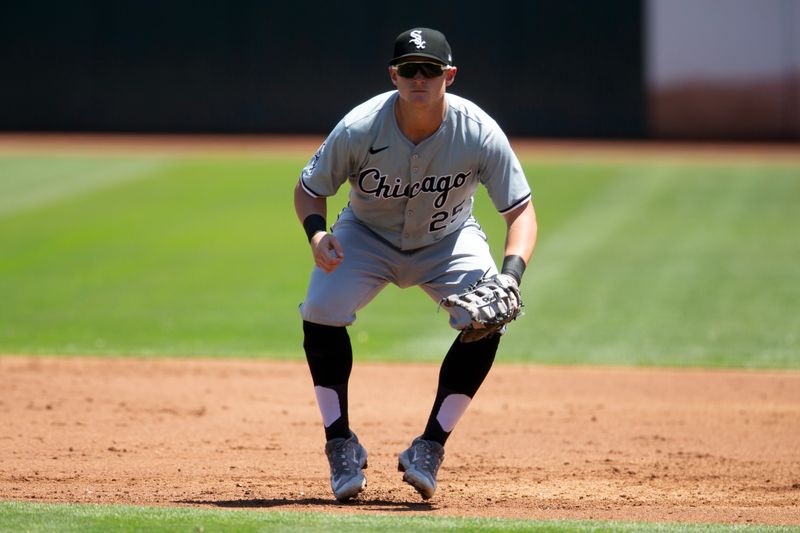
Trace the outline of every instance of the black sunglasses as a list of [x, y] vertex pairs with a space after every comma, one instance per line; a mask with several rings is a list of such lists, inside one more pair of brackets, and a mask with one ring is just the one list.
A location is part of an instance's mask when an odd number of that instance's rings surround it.
[[451, 68], [448, 66], [430, 62], [408, 62], [394, 66], [399, 76], [406, 78], [414, 78], [418, 72], [421, 72], [424, 77], [429, 79], [438, 77]]

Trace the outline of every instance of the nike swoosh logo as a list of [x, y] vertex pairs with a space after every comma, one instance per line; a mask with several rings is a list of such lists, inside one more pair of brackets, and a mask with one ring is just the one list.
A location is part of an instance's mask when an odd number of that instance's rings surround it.
[[370, 154], [374, 155], [389, 148], [389, 145], [385, 146], [377, 149], [372, 146], [370, 146], [368, 150]]

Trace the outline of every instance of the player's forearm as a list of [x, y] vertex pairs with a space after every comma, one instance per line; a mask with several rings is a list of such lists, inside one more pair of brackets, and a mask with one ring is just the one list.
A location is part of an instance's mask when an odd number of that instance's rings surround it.
[[538, 230], [535, 212], [532, 202], [530, 202], [523, 207], [508, 214], [504, 215], [507, 225], [507, 234], [504, 252], [504, 257], [515, 255], [520, 257], [528, 264], [536, 243], [537, 231]]
[[302, 188], [298, 182], [294, 191], [294, 204], [297, 217], [301, 223], [310, 215], [314, 214], [318, 214], [325, 218], [327, 213], [327, 203], [325, 198], [315, 198], [306, 193]]
[[298, 181], [294, 191], [294, 203], [296, 214], [303, 227], [307, 237], [314, 249], [319, 241], [319, 236], [313, 237], [316, 235], [323, 235], [327, 233], [327, 224], [326, 220], [327, 206], [326, 198], [316, 198], [311, 196], [304, 191]]

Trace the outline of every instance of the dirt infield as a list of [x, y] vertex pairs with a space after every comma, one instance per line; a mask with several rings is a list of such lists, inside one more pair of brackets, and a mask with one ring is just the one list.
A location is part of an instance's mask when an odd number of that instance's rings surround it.
[[355, 504], [337, 505], [330, 496], [320, 422], [308, 373], [302, 362], [1, 357], [0, 356], [0, 500], [112, 503], [358, 513], [392, 513], [553, 519], [557, 518], [746, 523], [800, 524], [800, 373], [517, 366], [497, 364], [448, 444], [439, 490], [431, 502], [423, 503], [396, 471], [396, 456], [422, 428], [433, 397], [438, 368], [428, 365], [356, 364], [352, 379], [351, 420], [370, 453], [367, 490]]

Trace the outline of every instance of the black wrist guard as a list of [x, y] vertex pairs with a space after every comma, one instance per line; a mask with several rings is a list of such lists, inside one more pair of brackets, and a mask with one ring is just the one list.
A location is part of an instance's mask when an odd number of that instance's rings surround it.
[[316, 213], [307, 216], [303, 221], [303, 226], [309, 241], [310, 242], [313, 236], [319, 231], [326, 232], [326, 223], [324, 217]]
[[504, 258], [501, 273], [512, 276], [516, 280], [518, 285], [521, 283], [522, 276], [526, 267], [524, 260], [519, 255], [509, 255]]

